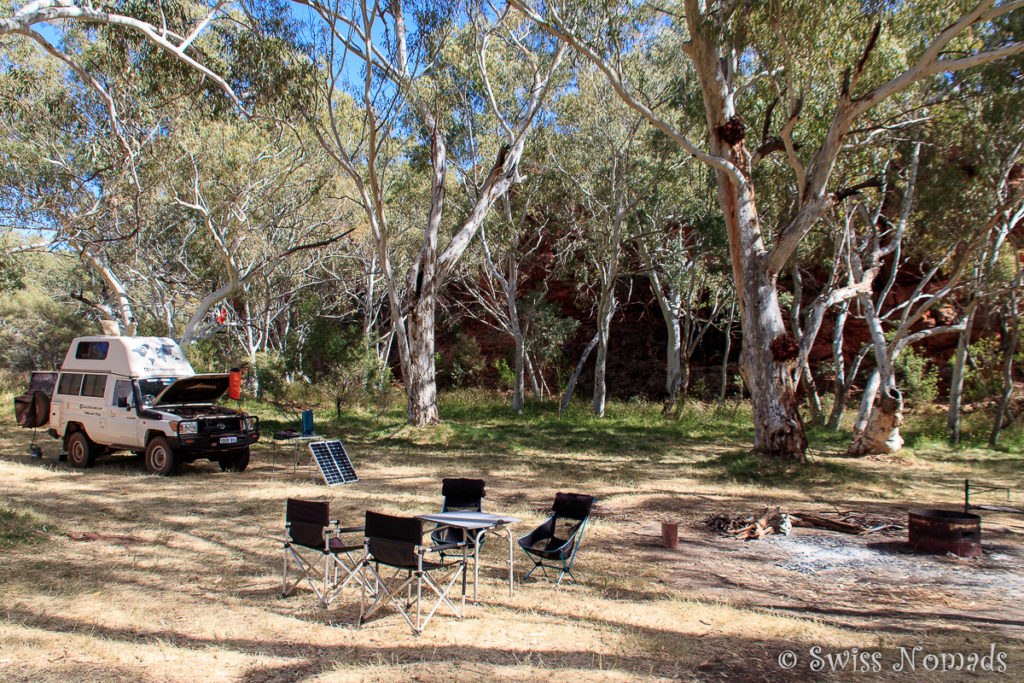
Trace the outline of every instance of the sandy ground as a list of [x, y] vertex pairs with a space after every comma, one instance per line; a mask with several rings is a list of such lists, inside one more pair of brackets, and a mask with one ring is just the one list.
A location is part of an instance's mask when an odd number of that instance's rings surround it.
[[[461, 621], [441, 612], [419, 638], [391, 611], [357, 630], [358, 597], [347, 592], [328, 610], [319, 609], [308, 590], [280, 599], [281, 538], [285, 497], [329, 499], [335, 516], [357, 522], [365, 508], [406, 514], [439, 508], [439, 478], [457, 473], [427, 458], [354, 452], [360, 483], [328, 489], [288, 466], [271, 467], [263, 447], [244, 474], [223, 474], [207, 462], [169, 479], [147, 476], [136, 459], [106, 459], [87, 472], [75, 471], [53, 460], [33, 461], [11, 447], [0, 453], [0, 504], [41, 514], [52, 525], [44, 541], [0, 552], [0, 679], [16, 681], [123, 680], [141, 681], [444, 680], [864, 680], [1003, 680], [988, 672], [891, 671], [899, 647], [969, 652], [995, 647], [1008, 656], [1009, 681], [1024, 678], [1024, 518], [986, 514], [984, 524], [985, 557], [979, 560], [911, 555], [900, 536], [855, 537], [806, 529], [760, 541], [740, 542], [708, 532], [699, 522], [710, 512], [757, 511], [766, 503], [827, 512], [834, 507], [899, 514], [916, 505], [837, 499], [811, 506], [798, 493], [709, 483], [668, 469], [632, 481], [580, 480], [578, 472], [540, 473], [518, 466], [481, 472], [488, 482], [487, 507], [523, 518], [514, 531], [524, 533], [541, 521], [555, 491], [584, 487], [600, 501], [577, 562], [578, 584], [555, 589], [545, 579], [522, 582], [525, 556], [516, 555], [517, 587], [512, 599], [503, 580], [505, 545], [501, 536], [484, 545], [480, 600]], [[886, 669], [870, 672], [813, 669], [812, 647], [840, 653], [852, 649], [882, 653]], [[663, 518], [680, 522], [680, 548], [673, 552], [658, 546]], [[778, 658], [791, 649], [800, 658], [793, 670], [780, 667]]]

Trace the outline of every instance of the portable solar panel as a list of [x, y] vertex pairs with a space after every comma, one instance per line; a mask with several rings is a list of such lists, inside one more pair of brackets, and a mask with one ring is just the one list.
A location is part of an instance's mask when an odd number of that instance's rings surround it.
[[328, 486], [358, 481], [358, 478], [342, 443], [336, 440], [309, 442], [309, 448]]

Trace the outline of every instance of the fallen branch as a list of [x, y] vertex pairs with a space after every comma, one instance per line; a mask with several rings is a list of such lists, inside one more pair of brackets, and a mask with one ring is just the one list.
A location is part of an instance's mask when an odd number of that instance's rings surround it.
[[867, 529], [863, 526], [835, 520], [808, 513], [796, 513], [791, 518], [794, 526], [820, 528], [844, 533], [855, 534], [859, 534]]

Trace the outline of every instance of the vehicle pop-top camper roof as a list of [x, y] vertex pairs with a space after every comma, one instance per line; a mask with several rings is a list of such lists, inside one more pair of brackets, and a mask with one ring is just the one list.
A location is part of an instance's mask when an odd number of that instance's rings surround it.
[[73, 341], [61, 368], [63, 372], [110, 372], [138, 378], [161, 377], [180, 377], [193, 376], [195, 372], [185, 357], [181, 349], [173, 339], [154, 337], [126, 337], [99, 335], [77, 338]]

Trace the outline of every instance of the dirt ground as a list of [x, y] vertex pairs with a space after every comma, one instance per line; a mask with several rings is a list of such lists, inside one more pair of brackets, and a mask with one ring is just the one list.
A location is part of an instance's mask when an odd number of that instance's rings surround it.
[[[486, 509], [521, 517], [517, 535], [542, 522], [555, 490], [587, 490], [599, 500], [577, 563], [578, 584], [555, 589], [545, 579], [522, 581], [526, 556], [516, 554], [517, 593], [510, 599], [503, 578], [506, 544], [500, 536], [483, 545], [480, 603], [458, 621], [441, 610], [419, 638], [391, 611], [357, 629], [358, 595], [346, 592], [326, 611], [304, 589], [286, 600], [279, 597], [284, 501], [288, 496], [330, 500], [333, 516], [359, 524], [363, 509], [408, 514], [440, 508], [440, 477], [463, 473], [449, 460], [350, 448], [361, 481], [327, 489], [301, 468], [296, 474], [263, 444], [244, 474], [225, 474], [209, 463], [190, 465], [179, 477], [148, 477], [136, 458], [107, 458], [84, 473], [55, 462], [53, 441], [43, 461], [29, 459], [21, 435], [0, 443], [0, 506], [30, 511], [48, 523], [41, 542], [0, 550], [0, 679], [15, 681], [565, 680], [1022, 680], [1024, 671], [1024, 517], [984, 513], [984, 559], [971, 560], [910, 554], [901, 535], [856, 536], [799, 528], [789, 535], [742, 543], [705, 530], [700, 521], [711, 512], [759, 511], [765, 504], [828, 513], [836, 508], [901, 516], [910, 507], [941, 502], [928, 497], [896, 504], [858, 497], [823, 497], [810, 503], [799, 491], [710, 483], [668, 462], [629, 481], [585, 478], [571, 466], [554, 474], [512, 464], [479, 472], [487, 481]], [[893, 670], [901, 655], [917, 646], [922, 657], [931, 653], [1003, 654], [1006, 671], [935, 669], [918, 657], [915, 670]], [[661, 520], [679, 522], [680, 548], [672, 552], [659, 546]], [[825, 654], [877, 655], [881, 670], [870, 670], [871, 659], [818, 664]]]

